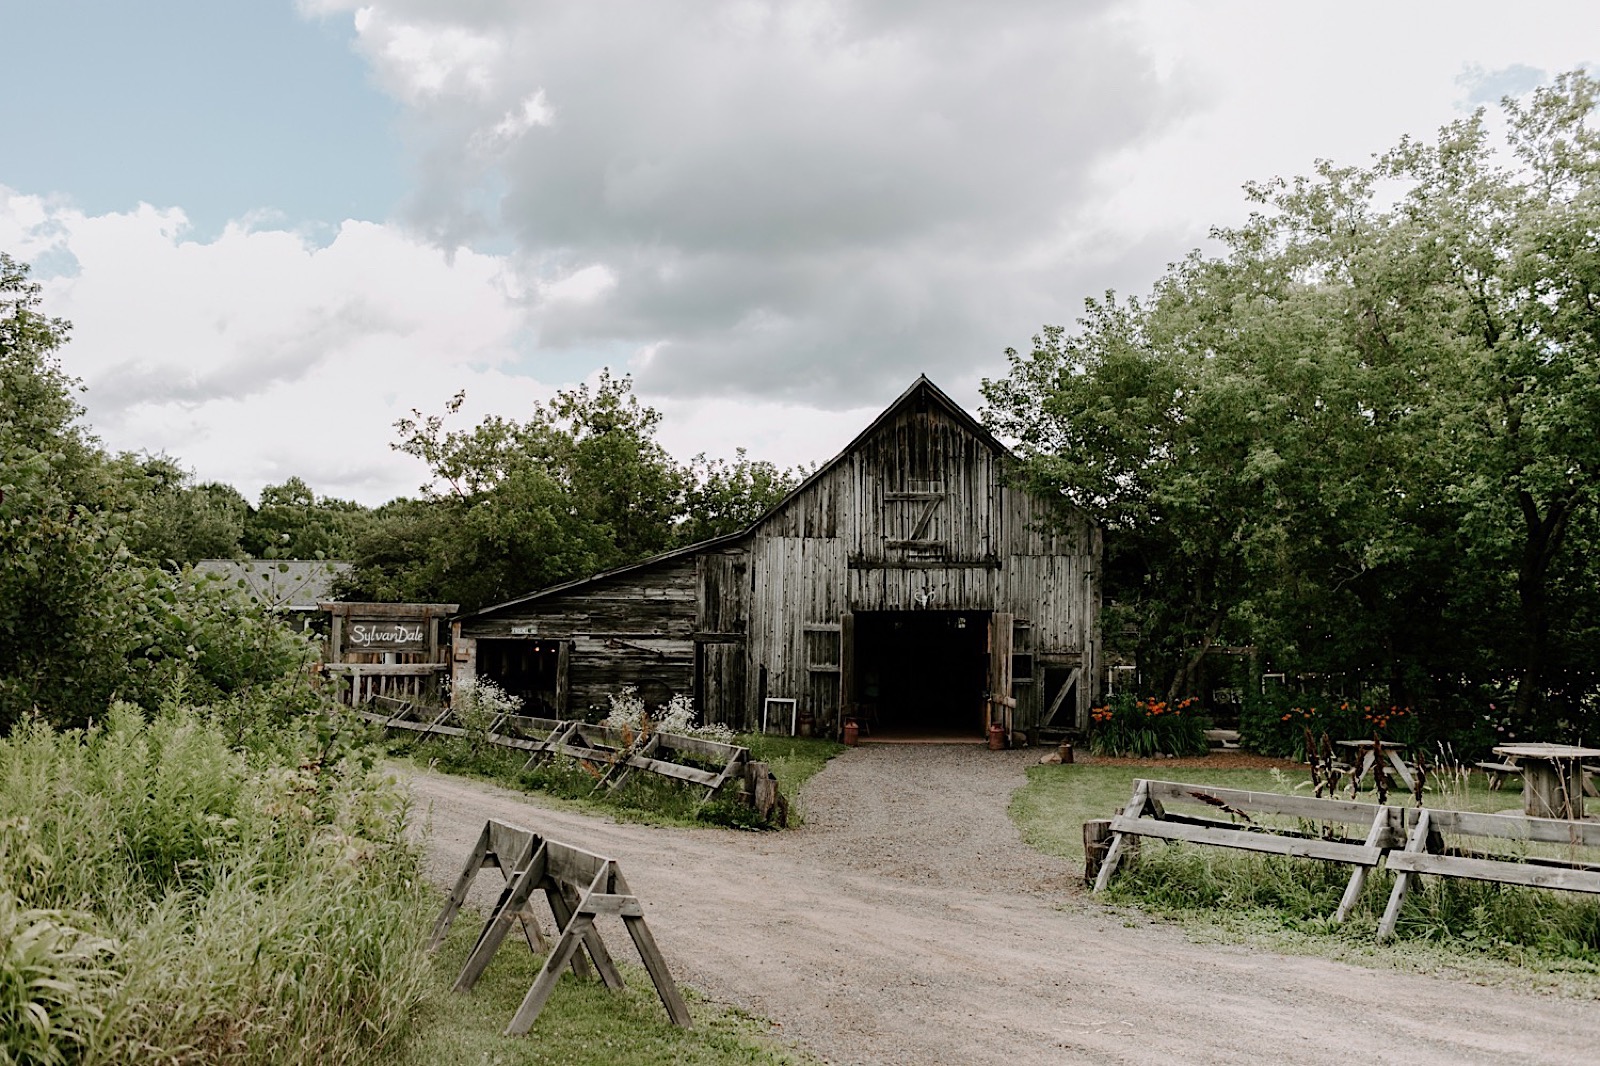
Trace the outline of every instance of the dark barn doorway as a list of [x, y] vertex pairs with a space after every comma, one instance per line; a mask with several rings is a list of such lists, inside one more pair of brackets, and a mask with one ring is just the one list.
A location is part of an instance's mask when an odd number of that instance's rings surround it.
[[558, 685], [561, 642], [552, 640], [541, 641], [524, 639], [485, 639], [478, 642], [477, 675], [493, 681], [512, 695], [521, 697], [523, 701], [522, 714], [537, 717], [559, 717]]
[[854, 704], [870, 735], [976, 738], [983, 735], [988, 664], [987, 647], [988, 612], [928, 611], [897, 611], [893, 612], [857, 612], [854, 616]]

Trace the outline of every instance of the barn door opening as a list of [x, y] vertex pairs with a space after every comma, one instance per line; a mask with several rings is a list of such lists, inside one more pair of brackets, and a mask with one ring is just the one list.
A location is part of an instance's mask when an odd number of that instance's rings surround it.
[[987, 723], [985, 698], [988, 690], [988, 612], [896, 611], [892, 612], [854, 612], [848, 624], [851, 634], [841, 682], [849, 681], [847, 700], [874, 737], [912, 736], [975, 739], [982, 736]]

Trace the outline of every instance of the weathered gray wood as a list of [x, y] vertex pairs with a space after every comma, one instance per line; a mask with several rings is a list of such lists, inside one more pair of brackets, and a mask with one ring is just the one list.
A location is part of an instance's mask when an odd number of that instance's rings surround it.
[[1391, 854], [1388, 865], [1391, 869], [1404, 872], [1402, 876], [1410, 874], [1430, 874], [1532, 887], [1600, 894], [1600, 872], [1503, 860], [1413, 853], [1408, 852]]
[[426, 950], [433, 951], [442, 943], [455, 917], [468, 895], [470, 888], [490, 849], [490, 827], [486, 823], [442, 909], [433, 926]]
[[1074, 668], [1060, 686], [1052, 701], [1042, 717], [1042, 724], [1046, 726], [1054, 725], [1057, 716], [1064, 704], [1069, 693], [1075, 691], [1075, 686], [1079, 683], [1081, 668]]
[[570, 678], [572, 651], [572, 642], [566, 640], [559, 642], [557, 656], [557, 674], [555, 692], [555, 710], [557, 714], [564, 715], [568, 712], [571, 688]]
[[636, 897], [629, 895], [592, 892], [583, 897], [578, 909], [578, 913], [594, 916], [604, 915], [627, 916], [643, 916], [642, 907]]
[[[1357, 902], [1366, 880], [1370, 867], [1365, 864], [1355, 864], [1333, 920], [1339, 925], [1345, 921]], [[1389, 829], [1391, 818], [1390, 810], [1386, 807], [1381, 809], [1374, 818], [1366, 839], [1365, 846], [1370, 849], [1378, 850], [1382, 847]]]
[[[564, 930], [570, 926], [573, 920], [574, 914], [569, 895], [562, 884], [547, 878], [541, 886], [545, 894], [558, 928]], [[569, 959], [575, 976], [581, 980], [586, 980], [592, 975], [584, 954], [581, 950]]]
[[[1114, 831], [1111, 842], [1095, 882], [1093, 891], [1097, 893], [1105, 890], [1121, 859], [1126, 846], [1126, 834]], [[1122, 812], [1122, 817], [1136, 819], [1145, 811], [1149, 801], [1149, 782], [1139, 778], [1135, 783], [1134, 791], [1131, 799]]]
[[527, 912], [531, 894], [545, 880], [548, 841], [541, 841], [537, 849], [524, 865], [513, 871], [453, 986], [453, 991], [464, 992], [473, 987], [501, 944], [512, 922]]
[[1198, 792], [1215, 797], [1243, 810], [1318, 821], [1335, 821], [1370, 826], [1382, 807], [1376, 804], [1275, 793], [1265, 793], [1167, 781], [1147, 780], [1149, 797], [1163, 803], [1203, 803], [1192, 794]]
[[[615, 764], [595, 787], [597, 791], [603, 784], [611, 791], [615, 791], [623, 785], [636, 767], [632, 760], [628, 759]], [[661, 737], [658, 733], [650, 735], [636, 753], [639, 757], [650, 758], [652, 754], [661, 744]]]
[[[1380, 941], [1390, 938], [1395, 930], [1399, 914], [1413, 874], [1404, 870], [1397, 873], [1388, 903], [1379, 925], [1377, 935]], [[1403, 852], [1390, 854], [1390, 866], [1403, 855], [1413, 855], [1424, 852], [1429, 835], [1431, 812], [1427, 809], [1421, 809]]]
[[[622, 990], [626, 985], [597, 928], [590, 919], [582, 935], [583, 942], [595, 969], [606, 987], [614, 991]], [[561, 883], [561, 891], [570, 912], [576, 916], [582, 917], [583, 900], [590, 894], [604, 891], [608, 886], [611, 863], [607, 861], [605, 867], [585, 890], [569, 881]]]
[[1110, 818], [1084, 821], [1082, 828], [1085, 859], [1083, 878], [1086, 885], [1094, 884], [1105, 859], [1112, 834]]
[[503, 1034], [509, 1036], [524, 1035], [531, 1029], [553, 990], [561, 969], [574, 959], [582, 940], [593, 928], [593, 921], [587, 917], [575, 917], [565, 928], [511, 1021]]
[[643, 916], [623, 913], [623, 921], [649, 974], [672, 1023], [683, 1028], [692, 1028], [692, 1020], [686, 1004], [683, 1000]]
[[1433, 810], [1430, 815], [1433, 828], [1438, 831], [1473, 836], [1581, 847], [1600, 847], [1600, 823], [1459, 811]]
[[[1060, 513], [1059, 501], [1035, 498], [1003, 476], [1010, 457], [1003, 444], [931, 384], [920, 380], [840, 454], [746, 531], [522, 597], [460, 618], [462, 641], [530, 640], [568, 642], [570, 692], [560, 701], [573, 717], [631, 683], [651, 707], [673, 694], [693, 692], [705, 719], [754, 730], [765, 696], [797, 699], [803, 715], [832, 733], [859, 695], [844, 618], [852, 612], [936, 610], [1014, 616], [1031, 622], [1033, 664], [1075, 658], [1082, 669], [1075, 707], [1059, 706], [1057, 721], [1083, 718], [1099, 670], [1097, 633], [1100, 535], [1085, 515]], [[1037, 727], [1044, 709], [1038, 668], [990, 690], [1018, 704], [997, 707], [1013, 731]], [[839, 627], [838, 659], [819, 652], [818, 636]], [[981, 714], [973, 707], [972, 730], [979, 732]]]
[[449, 670], [448, 664], [434, 663], [391, 664], [387, 663], [330, 663], [321, 664], [324, 672], [335, 675], [357, 673], [373, 677], [435, 677]]
[[1381, 849], [1296, 836], [1285, 836], [1267, 832], [1254, 832], [1244, 828], [1225, 830], [1171, 822], [1159, 819], [1144, 819], [1119, 816], [1112, 820], [1112, 832], [1268, 853], [1371, 866], [1377, 865], [1383, 855]]
[[571, 885], [587, 887], [606, 872], [610, 860], [591, 852], [556, 841], [546, 841], [548, 868], [549, 876], [554, 880]]

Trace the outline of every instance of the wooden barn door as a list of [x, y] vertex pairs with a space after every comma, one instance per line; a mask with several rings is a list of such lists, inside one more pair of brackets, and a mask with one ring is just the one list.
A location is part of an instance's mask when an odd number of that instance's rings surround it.
[[1013, 616], [1009, 613], [994, 612], [990, 615], [988, 644], [989, 660], [989, 693], [984, 725], [986, 729], [998, 721], [1009, 735], [1013, 727], [1013, 711], [1017, 704], [1012, 695], [1012, 642]]

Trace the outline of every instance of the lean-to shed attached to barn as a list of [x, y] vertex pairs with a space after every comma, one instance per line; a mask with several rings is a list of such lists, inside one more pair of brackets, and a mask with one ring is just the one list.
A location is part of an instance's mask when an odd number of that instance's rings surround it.
[[836, 456], [749, 529], [465, 615], [455, 621], [456, 677], [486, 675], [526, 699], [530, 712], [573, 718], [606, 707], [608, 695], [632, 683], [653, 707], [676, 693], [692, 694], [704, 721], [787, 732], [795, 721], [810, 720], [819, 733], [836, 733], [849, 716], [875, 733], [981, 737], [995, 721], [1011, 732], [1086, 725], [1098, 673], [1100, 531], [1083, 516], [1053, 523], [1046, 505], [1004, 482], [1009, 451], [978, 422], [923, 376]]

